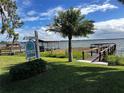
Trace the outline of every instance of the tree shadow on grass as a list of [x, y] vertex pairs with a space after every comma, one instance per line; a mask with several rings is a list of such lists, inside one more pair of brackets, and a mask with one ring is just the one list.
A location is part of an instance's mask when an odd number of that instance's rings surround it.
[[51, 63], [47, 65], [49, 66], [49, 70], [46, 72], [28, 79], [15, 82], [11, 82], [9, 79], [9, 74], [6, 73], [6, 74], [0, 76], [1, 83], [0, 88], [1, 93], [124, 93], [124, 71], [120, 71], [114, 68], [105, 67], [95, 65], [90, 66], [86, 65], [82, 66], [76, 65], [69, 63], [65, 64], [66, 63]]

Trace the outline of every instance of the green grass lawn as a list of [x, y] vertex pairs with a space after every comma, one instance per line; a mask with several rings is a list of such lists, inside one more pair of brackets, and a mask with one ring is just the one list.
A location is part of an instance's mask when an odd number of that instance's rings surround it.
[[48, 63], [48, 71], [41, 74], [25, 80], [17, 81], [14, 82], [10, 81], [10, 78], [8, 72], [12, 65], [20, 64], [21, 63], [25, 61], [25, 59], [24, 57], [12, 56], [0, 56], [0, 93], [124, 93], [124, 67], [122, 66], [106, 66], [83, 63], [80, 63], [75, 61], [71, 63], [68, 63], [66, 58], [48, 58], [44, 57], [43, 59], [47, 61]]

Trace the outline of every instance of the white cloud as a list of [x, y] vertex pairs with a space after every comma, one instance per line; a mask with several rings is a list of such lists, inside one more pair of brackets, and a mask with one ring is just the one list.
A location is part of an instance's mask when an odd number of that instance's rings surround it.
[[108, 3], [112, 0], [106, 0], [105, 3]]
[[38, 16], [34, 16], [30, 17], [26, 17], [21, 20], [23, 21], [36, 21], [40, 19], [40, 17]]
[[23, 6], [24, 5], [28, 6], [31, 5], [31, 0], [23, 0], [22, 4], [23, 2]]
[[50, 20], [52, 18], [46, 17], [42, 17], [38, 20], [42, 20], [40, 21], [45, 20]]
[[49, 40], [47, 41], [57, 40], [61, 40], [62, 38], [59, 33], [57, 33], [46, 31], [48, 28], [47, 26], [43, 26], [37, 30], [39, 34], [39, 38], [43, 40]]
[[90, 35], [91, 40], [93, 38], [97, 39], [95, 38], [105, 38], [103, 39], [112, 38], [123, 38], [124, 36], [124, 18], [121, 18], [117, 19], [113, 19], [105, 21], [99, 22], [94, 23], [96, 29], [94, 34], [92, 35]]
[[114, 19], [101, 22], [99, 22], [95, 23], [95, 28], [96, 26], [97, 30], [103, 31], [114, 32], [124, 32], [124, 18], [119, 18], [121, 19]]
[[56, 15], [57, 15], [58, 11], [60, 11], [65, 10], [61, 7], [59, 6], [52, 9], [49, 9], [48, 11], [38, 14], [36, 11], [32, 10], [27, 12], [27, 15], [23, 15], [23, 19], [21, 20], [26, 21], [35, 21], [40, 20], [38, 21], [43, 20], [50, 20], [51, 18], [52, 17]]
[[59, 11], [63, 11], [65, 9], [63, 7], [59, 6], [52, 9], [49, 9], [49, 10], [40, 14], [40, 16], [53, 16], [57, 15], [58, 10]]
[[28, 16], [33, 16], [37, 14], [37, 12], [33, 10], [32, 10], [28, 12], [27, 13]]
[[56, 34], [53, 32], [48, 32], [45, 30], [49, 27], [45, 26], [41, 26], [43, 27], [34, 27], [36, 28], [33, 27], [27, 30], [23, 29], [19, 28], [21, 29], [16, 29], [16, 32], [18, 32], [20, 37], [19, 40], [24, 40], [22, 39], [26, 36], [34, 36], [34, 32], [35, 30], [38, 31], [39, 38], [42, 40], [46, 40], [50, 41], [55, 40], [61, 40], [62, 38], [57, 32]]
[[41, 21], [46, 20], [50, 20], [50, 18], [49, 17], [45, 17], [35, 16], [27, 16], [21, 19], [23, 20], [21, 21], [28, 22], [32, 21], [30, 22], [35, 21]]
[[109, 3], [105, 3], [101, 5], [99, 5], [95, 4], [87, 6], [88, 7], [83, 7], [79, 6], [81, 10], [81, 13], [85, 15], [89, 14], [90, 13], [97, 12], [95, 11], [100, 11], [104, 12], [111, 9], [115, 9], [118, 8], [118, 7]]

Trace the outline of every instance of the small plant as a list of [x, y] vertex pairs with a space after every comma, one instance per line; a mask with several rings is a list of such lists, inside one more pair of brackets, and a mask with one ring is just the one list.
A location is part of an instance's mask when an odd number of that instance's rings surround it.
[[124, 58], [122, 57], [112, 55], [107, 57], [106, 56], [106, 61], [107, 61], [109, 65], [124, 65]]
[[116, 56], [112, 55], [110, 56], [109, 56], [106, 58], [109, 65], [117, 65], [118, 63], [118, 59], [117, 61], [118, 58]]
[[43, 60], [41, 59], [37, 59], [35, 60], [21, 64], [14, 66], [11, 68], [9, 73], [10, 75], [12, 80], [21, 80], [34, 76], [43, 72], [46, 71], [46, 62]]

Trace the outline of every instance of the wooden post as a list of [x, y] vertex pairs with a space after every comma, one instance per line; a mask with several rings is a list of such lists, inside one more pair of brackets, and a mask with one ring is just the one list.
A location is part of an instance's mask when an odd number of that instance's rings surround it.
[[112, 46], [112, 54], [114, 54], [114, 46]]
[[84, 54], [84, 50], [82, 53], [82, 59], [84, 60], [85, 59]]
[[36, 58], [40, 58], [40, 55], [39, 44], [38, 34], [36, 30], [35, 32], [35, 36], [36, 48]]
[[114, 54], [116, 51], [116, 43], [114, 46]]
[[21, 45], [19, 43], [19, 49], [21, 54]]
[[1, 48], [0, 50], [0, 56], [2, 53]]
[[96, 53], [100, 52], [99, 51], [99, 49], [96, 49]]
[[91, 49], [91, 56], [93, 56], [93, 51]]
[[103, 54], [103, 59], [101, 60], [104, 60], [106, 56], [107, 52], [108, 51], [104, 51]]
[[101, 52], [99, 52], [99, 61], [101, 61]]
[[108, 53], [107, 53], [109, 56], [109, 47], [107, 50]]
[[112, 46], [110, 49], [110, 54], [112, 54]]

